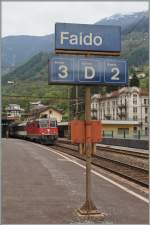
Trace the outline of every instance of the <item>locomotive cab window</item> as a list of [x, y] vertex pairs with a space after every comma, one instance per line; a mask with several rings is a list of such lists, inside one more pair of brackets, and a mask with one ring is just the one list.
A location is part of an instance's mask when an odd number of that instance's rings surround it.
[[55, 121], [50, 121], [50, 127], [56, 127], [57, 126], [57, 122]]
[[44, 121], [39, 121], [39, 124], [40, 128], [48, 128], [49, 127], [49, 123], [48, 120], [42, 120]]
[[37, 128], [40, 128], [39, 122], [37, 120], [36, 123], [35, 123]]

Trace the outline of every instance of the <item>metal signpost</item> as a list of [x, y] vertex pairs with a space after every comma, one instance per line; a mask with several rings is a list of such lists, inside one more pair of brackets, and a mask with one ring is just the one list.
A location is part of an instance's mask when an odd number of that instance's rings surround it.
[[[104, 58], [98, 57], [91, 57], [91, 55], [101, 55], [116, 56], [120, 55], [121, 47], [121, 28], [117, 26], [90, 25], [61, 23], [56, 23], [55, 28], [55, 52], [60, 54], [51, 57], [49, 61], [49, 69], [48, 84], [57, 84], [86, 85], [85, 96], [85, 117], [86, 123], [91, 122], [91, 98], [90, 85], [127, 85], [128, 81], [128, 74], [127, 61], [120, 59], [111, 57]], [[98, 216], [103, 217], [103, 214], [98, 212], [96, 207], [92, 200], [91, 191], [91, 166], [92, 144], [87, 137], [85, 145], [86, 149], [85, 153], [86, 155], [86, 199], [84, 204], [78, 211], [79, 215], [90, 216]], [[63, 54], [84, 54], [84, 56], [66, 56]]]

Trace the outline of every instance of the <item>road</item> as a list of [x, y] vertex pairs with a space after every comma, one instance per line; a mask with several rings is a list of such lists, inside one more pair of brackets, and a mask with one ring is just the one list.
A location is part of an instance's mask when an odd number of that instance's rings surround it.
[[14, 139], [3, 139], [2, 142], [2, 223], [5, 224], [11, 223], [12, 224], [45, 224], [78, 223], [84, 222], [105, 223], [148, 224], [149, 213], [148, 208], [147, 196], [145, 193], [139, 192], [129, 186], [124, 187], [124, 186], [114, 181], [110, 182], [110, 178], [102, 174], [101, 170], [94, 168], [95, 173], [93, 173], [92, 180], [93, 199], [98, 209], [105, 214], [104, 221], [96, 220], [92, 221], [88, 221], [77, 216], [75, 209], [81, 207], [85, 199], [85, 173], [84, 162], [56, 151], [47, 146], [43, 146], [30, 142]]

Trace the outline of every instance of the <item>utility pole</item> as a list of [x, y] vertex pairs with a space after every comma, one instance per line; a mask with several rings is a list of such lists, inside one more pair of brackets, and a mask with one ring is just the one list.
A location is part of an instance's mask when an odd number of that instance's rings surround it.
[[[68, 87], [68, 122], [72, 121], [71, 120], [71, 116], [70, 107], [70, 90]], [[70, 141], [71, 133], [70, 126], [68, 124], [68, 138]]]
[[[78, 210], [81, 215], [94, 216], [92, 215], [104, 218], [104, 214], [100, 213], [99, 212], [96, 207], [92, 199], [91, 193], [92, 189], [91, 184], [92, 184], [91, 177], [91, 166], [92, 150], [92, 146], [91, 139], [89, 136], [89, 140], [87, 137], [85, 145], [86, 151], [86, 187], [86, 198], [85, 202], [81, 208], [79, 209]], [[87, 125], [91, 120], [91, 93], [90, 86], [86, 86], [85, 91], [85, 121]]]
[[76, 119], [78, 119], [78, 110], [79, 112], [78, 107], [78, 86], [76, 84], [75, 88], [76, 96], [76, 103], [75, 107], [76, 105], [75, 109], [76, 108], [75, 113], [76, 117], [75, 115]]

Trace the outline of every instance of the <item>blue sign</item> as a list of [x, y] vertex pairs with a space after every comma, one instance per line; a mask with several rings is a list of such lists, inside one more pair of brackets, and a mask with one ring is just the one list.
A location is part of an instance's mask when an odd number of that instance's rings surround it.
[[73, 60], [68, 58], [64, 58], [66, 59], [60, 57], [56, 57], [58, 58], [53, 59], [53, 63], [51, 65], [51, 72], [53, 75], [53, 81], [66, 82], [74, 82], [74, 77], [73, 64]]
[[65, 56], [52, 56], [49, 61], [49, 70], [48, 83], [51, 84], [69, 84], [74, 85], [72, 84], [83, 85], [97, 85], [101, 84], [106, 85], [126, 85], [128, 82], [128, 76], [127, 61], [125, 60], [110, 58], [87, 57], [85, 57], [79, 56], [81, 57], [73, 56], [69, 57]]
[[121, 26], [99, 25], [75, 24], [61, 23], [56, 23], [55, 26], [55, 49], [57, 50], [76, 51], [80, 51], [101, 52], [108, 52], [119, 53], [121, 50]]
[[82, 83], [82, 82], [91, 83], [91, 82], [94, 83], [101, 82], [101, 71], [103, 71], [103, 64], [98, 61], [99, 60], [89, 59], [79, 59], [78, 64], [79, 62], [78, 78], [79, 82]]
[[119, 83], [119, 84], [123, 83], [123, 84], [127, 82], [127, 77], [124, 75], [127, 74], [126, 61], [120, 60], [114, 60], [106, 59], [104, 63], [104, 67], [105, 73], [104, 78], [104, 82], [108, 84], [108, 83], [112, 84], [112, 83], [116, 84]]

